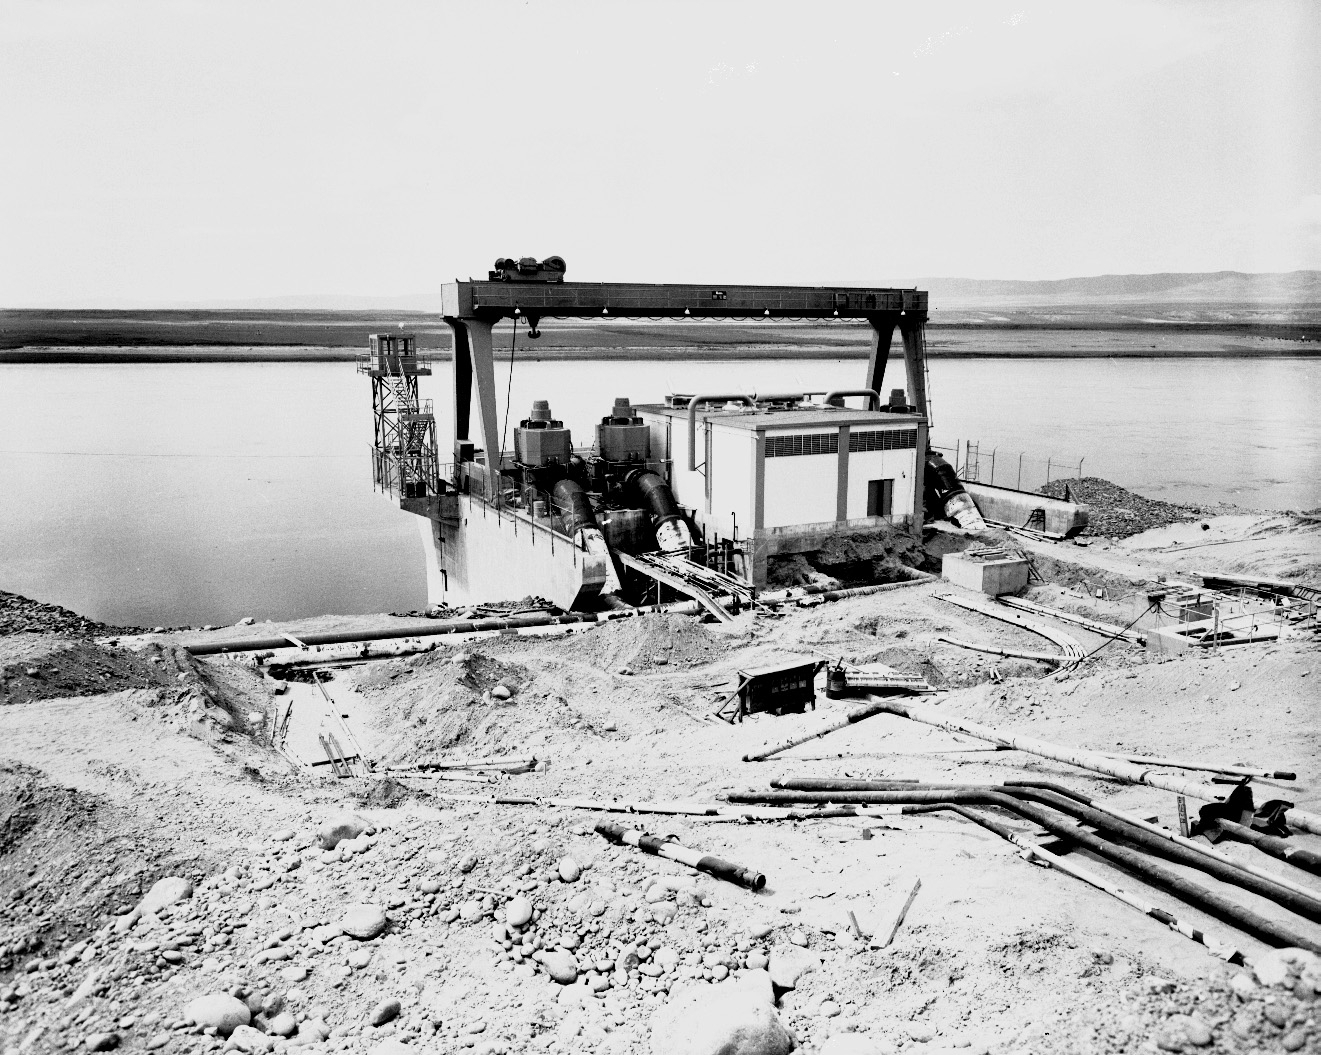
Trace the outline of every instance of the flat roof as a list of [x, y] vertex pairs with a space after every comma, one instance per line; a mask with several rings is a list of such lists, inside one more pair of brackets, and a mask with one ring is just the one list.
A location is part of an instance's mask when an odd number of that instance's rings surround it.
[[[924, 416], [917, 413], [895, 413], [844, 407], [840, 408], [821, 406], [804, 409], [782, 410], [759, 408], [754, 412], [750, 410], [699, 409], [696, 416], [699, 420], [714, 420], [728, 427], [753, 431], [765, 431], [769, 429], [797, 429], [830, 426], [912, 426], [924, 421]], [[635, 412], [647, 412], [686, 421], [688, 409], [665, 404], [642, 404], [634, 406]]]

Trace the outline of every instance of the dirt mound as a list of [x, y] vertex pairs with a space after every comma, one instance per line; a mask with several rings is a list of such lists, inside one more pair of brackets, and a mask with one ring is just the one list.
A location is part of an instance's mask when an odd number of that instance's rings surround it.
[[140, 652], [99, 645], [85, 638], [62, 635], [45, 635], [23, 633], [0, 639], [0, 705], [27, 703], [35, 700], [93, 695], [133, 688], [163, 687], [176, 681], [181, 670], [178, 662], [168, 663], [165, 657], [172, 654], [158, 647]]
[[230, 734], [248, 735], [254, 727], [249, 715], [265, 712], [270, 695], [255, 672], [232, 662], [203, 663], [178, 646], [151, 644], [139, 649], [102, 645], [81, 636], [22, 634], [0, 638], [0, 706], [30, 704], [41, 700], [89, 697], [135, 689], [153, 689], [156, 714], [165, 719], [176, 718], [196, 735], [216, 741]]
[[196, 855], [182, 854], [172, 840], [154, 839], [151, 833], [127, 821], [116, 808], [98, 796], [45, 782], [36, 771], [20, 765], [0, 763], [0, 973], [17, 967], [17, 957], [43, 949], [55, 934], [76, 938], [98, 927], [109, 913], [129, 908], [162, 875], [195, 873], [200, 863]]
[[704, 666], [723, 658], [731, 649], [729, 631], [715, 630], [690, 616], [657, 614], [611, 622], [575, 639], [574, 655], [577, 661], [611, 671], [626, 669], [634, 673], [642, 673], [663, 668], [678, 670]]
[[[388, 665], [402, 669], [371, 671], [357, 683], [357, 689], [378, 707], [378, 757], [387, 764], [400, 765], [429, 760], [459, 746], [480, 753], [499, 753], [506, 745], [517, 746], [527, 728], [529, 707], [547, 703], [550, 693], [525, 689], [532, 676], [522, 665], [503, 662], [481, 652], [459, 652], [452, 657], [436, 654], [414, 657], [411, 663]], [[501, 687], [509, 692], [508, 703], [492, 693]]]
[[1090, 508], [1089, 522], [1082, 534], [1124, 539], [1152, 528], [1195, 519], [1206, 512], [1201, 508], [1148, 499], [1102, 478], [1084, 477], [1079, 479], [1054, 481], [1041, 488], [1039, 492], [1049, 497], [1087, 504]]
[[1033, 572], [1043, 583], [1057, 586], [1083, 589], [1090, 596], [1111, 600], [1121, 597], [1143, 593], [1151, 586], [1150, 582], [1106, 571], [1092, 565], [1075, 564], [1041, 552], [1027, 554]]
[[29, 632], [91, 635], [118, 632], [132, 632], [133, 628], [114, 627], [88, 619], [60, 606], [39, 602], [20, 595], [0, 590], [0, 636]]

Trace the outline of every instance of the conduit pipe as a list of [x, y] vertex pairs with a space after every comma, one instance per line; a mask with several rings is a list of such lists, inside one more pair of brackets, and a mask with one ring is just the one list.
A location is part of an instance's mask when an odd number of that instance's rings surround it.
[[[1271, 900], [1314, 922], [1321, 922], [1321, 891], [1311, 891], [1286, 881], [1260, 869], [1245, 867], [1243, 863], [1218, 852], [1202, 853], [1191, 840], [1183, 840], [1129, 815], [1120, 816], [1058, 786], [1047, 782], [1015, 781], [997, 785], [921, 785], [932, 790], [993, 791], [1055, 809], [1097, 829], [1123, 838], [1149, 851]], [[796, 778], [773, 781], [773, 786], [812, 796], [811, 802], [848, 803], [855, 794], [897, 790], [891, 782], [821, 778]]]
[[923, 805], [950, 804], [996, 806], [1021, 816], [1059, 837], [1073, 842], [1222, 919], [1230, 921], [1248, 933], [1275, 947], [1297, 947], [1321, 954], [1321, 945], [1285, 924], [1261, 915], [1152, 861], [1138, 852], [1111, 843], [1061, 818], [1049, 809], [1020, 799], [1000, 789], [982, 787], [961, 790], [945, 789], [917, 789], [846, 793], [774, 792], [757, 794], [731, 793], [728, 797], [731, 802], [752, 802], [780, 805], [805, 801], [829, 801], [835, 804], [883, 805], [888, 804]]
[[[299, 639], [309, 646], [341, 644], [517, 629], [562, 624], [597, 623], [655, 613], [696, 615], [704, 610], [695, 600], [662, 605], [641, 606], [596, 613], [531, 613], [519, 616], [447, 620], [427, 619], [371, 630], [305, 632]], [[815, 585], [796, 587], [760, 595], [758, 601], [766, 605], [786, 603], [810, 596], [821, 596], [826, 602], [879, 593], [935, 581], [934, 576], [914, 571], [912, 580], [841, 589]], [[263, 651], [290, 647], [289, 641], [282, 635], [181, 643], [191, 655], [209, 655], [233, 652]], [[122, 640], [120, 636], [102, 640]], [[733, 598], [717, 598], [723, 602]]]
[[565, 534], [581, 545], [584, 551], [603, 560], [606, 568], [606, 577], [600, 592], [606, 598], [617, 597], [622, 588], [615, 565], [615, 561], [598, 523], [587, 493], [579, 482], [564, 476], [553, 485], [552, 494], [563, 518]]
[[1079, 865], [1032, 843], [1030, 839], [984, 814], [952, 803], [913, 808], [915, 812], [951, 811], [993, 832], [1023, 851], [1022, 855], [1029, 861], [1036, 861], [1080, 880], [1130, 906], [1205, 947], [1213, 954], [1231, 964], [1242, 965], [1247, 963], [1242, 953], [1233, 946], [1182, 921], [1167, 911], [1142, 899]]
[[1170, 758], [1118, 752], [1099, 752], [1109, 757], [1118, 758], [1140, 765], [1145, 765], [1161, 768], [1175, 768], [1237, 776], [1244, 776], [1270, 780], [1295, 781], [1298, 774], [1289, 771], [1261, 770], [1240, 766], [1195, 762]]
[[[1004, 733], [988, 727], [951, 716], [947, 717], [930, 706], [909, 703], [894, 699], [864, 696], [868, 700], [885, 705], [883, 709], [904, 718], [1006, 747], [1044, 757], [1131, 783], [1145, 785], [1204, 801], [1224, 801], [1225, 797], [1213, 786], [1165, 774], [1154, 773], [1147, 769], [1089, 750], [1065, 747], [1033, 738]], [[1287, 818], [1298, 828], [1316, 834], [1321, 834], [1321, 816], [1307, 811], [1290, 809]]]
[[688, 555], [695, 544], [680, 507], [670, 487], [660, 475], [648, 469], [637, 469], [627, 474], [624, 479], [625, 487], [636, 494], [642, 505], [648, 508], [654, 518], [652, 526], [661, 552]]
[[1051, 663], [1059, 666], [1065, 662], [1067, 657], [1060, 655], [1040, 652], [1006, 649], [989, 646], [978, 645], [943, 635], [938, 635], [936, 640], [969, 650], [996, 655], [1007, 658], [1018, 658]]
[[1218, 818], [1216, 822], [1217, 828], [1229, 838], [1249, 844], [1269, 855], [1312, 873], [1321, 875], [1321, 854], [1291, 845], [1287, 840], [1256, 831], [1248, 827], [1224, 818]]
[[837, 398], [841, 399], [845, 397], [858, 396], [865, 396], [870, 398], [870, 409], [876, 410], [880, 405], [880, 397], [878, 392], [872, 389], [862, 388], [858, 389], [833, 390], [825, 394], [824, 403], [829, 405]]
[[756, 410], [756, 400], [750, 395], [738, 393], [729, 394], [711, 393], [695, 395], [690, 401], [687, 410], [687, 422], [689, 446], [688, 471], [693, 472], [697, 471], [696, 450], [696, 411], [699, 404], [707, 402], [724, 401], [739, 401]]

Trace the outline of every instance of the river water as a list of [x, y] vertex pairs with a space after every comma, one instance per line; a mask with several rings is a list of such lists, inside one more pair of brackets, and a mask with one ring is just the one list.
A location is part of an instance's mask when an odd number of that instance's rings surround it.
[[[417, 520], [371, 490], [369, 384], [350, 364], [196, 364], [0, 365], [0, 588], [69, 607], [96, 620], [134, 625], [224, 624], [250, 614], [258, 619], [416, 609], [426, 603]], [[1157, 498], [1198, 503], [1232, 502], [1252, 508], [1299, 509], [1321, 507], [1321, 361], [1296, 359], [1062, 360], [959, 359], [929, 364], [935, 441], [947, 447], [970, 439], [996, 454], [996, 482], [1014, 486], [1021, 452], [1025, 486], [1041, 482], [1047, 457]], [[821, 390], [860, 384], [861, 361], [657, 362], [550, 362], [518, 361], [509, 390], [511, 430], [535, 398], [546, 398], [584, 446], [616, 395], [650, 403], [668, 392]], [[443, 409], [449, 389], [448, 365], [441, 362], [421, 390]], [[501, 422], [510, 369], [497, 363]], [[902, 382], [901, 366], [886, 387]]]

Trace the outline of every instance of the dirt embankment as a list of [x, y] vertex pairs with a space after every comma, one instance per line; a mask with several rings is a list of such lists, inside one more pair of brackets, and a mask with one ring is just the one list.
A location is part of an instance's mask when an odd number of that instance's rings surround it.
[[136, 628], [122, 628], [109, 626], [86, 618], [60, 606], [44, 603], [16, 594], [0, 590], [0, 636], [27, 632], [34, 633], [59, 633], [85, 635], [136, 632]]

